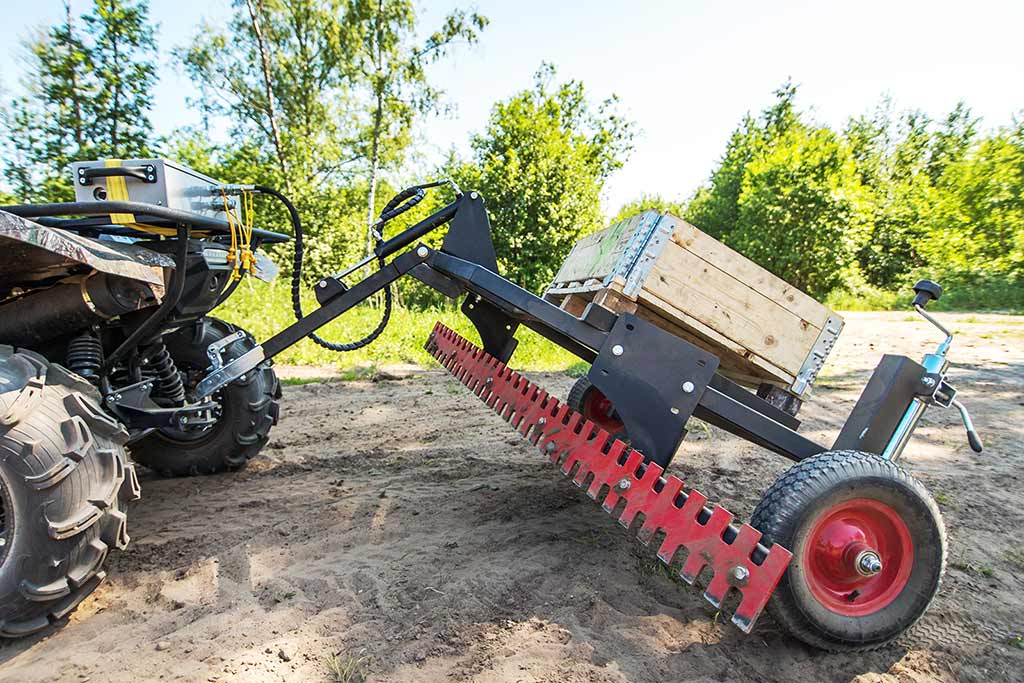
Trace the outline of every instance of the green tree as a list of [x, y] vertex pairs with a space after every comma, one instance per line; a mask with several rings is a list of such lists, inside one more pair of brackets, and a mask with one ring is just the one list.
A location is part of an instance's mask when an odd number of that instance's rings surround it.
[[360, 121], [356, 149], [365, 162], [367, 173], [367, 213], [366, 254], [373, 249], [373, 236], [370, 229], [377, 216], [377, 188], [381, 170], [395, 167], [402, 162], [409, 145], [412, 126], [417, 116], [435, 111], [441, 93], [429, 84], [425, 71], [426, 66], [444, 57], [457, 41], [473, 44], [489, 21], [482, 15], [456, 10], [447, 15], [441, 26], [422, 42], [417, 41], [418, 24], [413, 3], [409, 0], [348, 0], [346, 22], [350, 28], [350, 47], [355, 60], [353, 84], [360, 96]]
[[486, 131], [471, 140], [475, 159], [456, 174], [462, 187], [481, 191], [487, 203], [499, 264], [504, 275], [523, 287], [537, 292], [549, 282], [574, 242], [584, 233], [604, 227], [599, 197], [603, 183], [612, 172], [620, 167], [632, 149], [633, 125], [615, 113], [615, 97], [595, 107], [588, 100], [583, 84], [577, 81], [554, 84], [555, 68], [545, 63], [536, 74], [533, 88], [516, 94], [493, 106]]
[[1024, 120], [1018, 120], [1011, 126], [999, 130], [976, 145], [959, 160], [949, 164], [940, 178], [940, 185], [944, 190], [937, 209], [936, 230], [925, 246], [930, 263], [943, 266], [945, 270], [984, 273], [999, 273], [1024, 276]]
[[[71, 161], [102, 156], [138, 156], [148, 154], [153, 134], [146, 115], [151, 99], [150, 90], [155, 81], [153, 29], [148, 20], [148, 3], [122, 0], [95, 0], [91, 12], [76, 18], [67, 1], [62, 22], [45, 30], [25, 44], [27, 71], [21, 94], [12, 98], [0, 113], [4, 124], [5, 177], [20, 201], [64, 201], [73, 198], [73, 186], [68, 167]], [[87, 26], [84, 32], [78, 29], [80, 21]]]
[[843, 281], [842, 271], [852, 264], [854, 254], [864, 240], [863, 205], [865, 197], [852, 147], [830, 130], [805, 123], [795, 107], [796, 87], [788, 82], [775, 92], [776, 100], [757, 117], [748, 114], [731, 137], [722, 160], [712, 173], [709, 184], [698, 191], [687, 209], [686, 218], [701, 228], [811, 295], [821, 298]]
[[728, 236], [739, 220], [739, 201], [747, 166], [760, 154], [772, 147], [778, 139], [794, 127], [802, 125], [795, 107], [796, 86], [787, 80], [775, 93], [776, 101], [756, 118], [748, 113], [730, 137], [723, 158], [712, 172], [708, 185], [698, 189], [687, 209], [687, 219], [715, 238], [728, 240]]
[[83, 17], [87, 32], [93, 38], [87, 54], [93, 65], [91, 94], [87, 112], [92, 145], [100, 156], [113, 158], [149, 156], [153, 129], [147, 116], [152, 100], [152, 88], [156, 81], [155, 57], [157, 48], [154, 28], [149, 19], [148, 0], [94, 0], [93, 12]]
[[686, 207], [683, 202], [669, 201], [656, 194], [651, 195], [643, 194], [638, 198], [630, 201], [621, 206], [616, 214], [609, 223], [613, 224], [637, 214], [649, 210], [655, 210], [661, 212], [668, 212], [680, 216], [685, 215]]
[[843, 281], [843, 269], [852, 264], [854, 255], [863, 238], [860, 209], [863, 196], [854, 161], [849, 149], [837, 135], [828, 129], [810, 129], [798, 127], [784, 134], [771, 149], [753, 160], [747, 167], [741, 191], [737, 225], [729, 234], [729, 243], [738, 250], [812, 296], [822, 299]]

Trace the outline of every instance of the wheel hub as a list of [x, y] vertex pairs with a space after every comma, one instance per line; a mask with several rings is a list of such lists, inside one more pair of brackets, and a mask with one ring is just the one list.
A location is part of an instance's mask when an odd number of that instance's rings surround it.
[[610, 434], [614, 434], [623, 430], [623, 422], [617, 416], [610, 400], [601, 392], [593, 387], [587, 394], [582, 407], [584, 417]]
[[876, 612], [893, 601], [907, 583], [913, 563], [914, 547], [907, 527], [897, 512], [888, 505], [871, 499], [855, 499], [838, 504], [824, 511], [813, 526], [803, 553], [803, 564], [808, 586], [815, 598], [829, 610], [847, 616], [862, 616]]

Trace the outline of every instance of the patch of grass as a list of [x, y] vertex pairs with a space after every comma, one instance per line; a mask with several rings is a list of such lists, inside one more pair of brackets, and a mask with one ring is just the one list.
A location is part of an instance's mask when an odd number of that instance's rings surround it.
[[[975, 311], [987, 311], [1007, 313], [1021, 313], [1024, 309], [1024, 288], [1016, 276], [1003, 274], [964, 273], [920, 273], [939, 282], [943, 287], [944, 292], [940, 300], [929, 304], [929, 310], [970, 312]], [[891, 291], [881, 289], [854, 278], [847, 282], [846, 289], [833, 291], [826, 298], [825, 303], [834, 310], [851, 311], [908, 310], [914, 295], [909, 284], [916, 279], [916, 275], [908, 278], [908, 284]]]
[[590, 369], [591, 365], [583, 361], [578, 361], [571, 364], [563, 371], [565, 375], [574, 378], [581, 378], [587, 375]]
[[376, 365], [371, 364], [369, 365], [359, 365], [351, 367], [341, 371], [339, 378], [343, 381], [355, 381], [372, 379], [377, 373], [377, 369]]
[[1024, 638], [1020, 635], [1012, 635], [1008, 640], [1008, 644], [1019, 649], [1024, 649]]
[[950, 500], [949, 496], [943, 492], [939, 491], [935, 491], [933, 495], [936, 502], [940, 505], [945, 506], [949, 504]]
[[986, 578], [990, 578], [994, 577], [995, 573], [994, 569], [990, 567], [982, 565], [977, 565], [965, 560], [961, 557], [949, 563], [950, 567], [964, 572], [970, 574], [980, 575]]
[[328, 378], [316, 377], [287, 377], [279, 379], [282, 385], [291, 386], [297, 386], [322, 382]]
[[325, 664], [328, 671], [327, 681], [331, 683], [362, 683], [366, 680], [365, 659], [361, 657], [357, 658], [350, 655], [331, 654], [327, 656]]
[[[436, 367], [436, 362], [423, 347], [435, 323], [439, 321], [479, 346], [479, 337], [469, 320], [453, 304], [421, 310], [396, 307], [386, 330], [374, 343], [353, 352], [338, 353], [323, 349], [306, 338], [278, 355], [275, 360], [281, 364], [334, 366], [347, 370], [395, 363], [412, 363], [428, 367]], [[290, 300], [290, 283], [281, 278], [271, 283], [265, 283], [248, 278], [238, 288], [233, 296], [212, 314], [245, 328], [261, 342], [294, 322]], [[578, 358], [528, 329], [520, 328], [516, 335], [520, 342], [515, 353], [516, 369], [540, 371], [562, 371], [579, 362]], [[356, 307], [317, 331], [319, 335], [332, 341], [349, 342], [361, 338], [376, 327], [382, 311], [365, 304]], [[307, 312], [315, 309], [317, 305], [311, 290], [307, 287], [303, 301]]]
[[1024, 570], [1024, 548], [1014, 549], [1006, 550], [1003, 554], [1003, 558], [1015, 568], [1019, 570]]

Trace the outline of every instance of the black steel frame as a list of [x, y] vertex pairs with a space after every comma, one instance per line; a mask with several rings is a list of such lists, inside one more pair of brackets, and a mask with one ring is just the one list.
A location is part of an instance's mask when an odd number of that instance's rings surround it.
[[592, 364], [587, 377], [607, 396], [622, 417], [632, 446], [660, 465], [667, 467], [684, 436], [691, 415], [797, 461], [829, 449], [796, 433], [799, 421], [718, 373], [718, 357], [633, 315], [616, 315], [593, 304], [578, 318], [498, 275], [489, 222], [482, 198], [475, 193], [460, 195], [456, 201], [381, 245], [376, 254], [385, 259], [408, 247], [432, 230], [451, 223], [440, 250], [420, 244], [394, 257], [383, 268], [324, 302], [321, 307], [262, 343], [262, 360], [271, 358], [408, 273], [450, 297], [465, 291], [462, 309], [479, 332], [485, 352], [508, 363], [517, 345], [514, 335], [521, 324]]

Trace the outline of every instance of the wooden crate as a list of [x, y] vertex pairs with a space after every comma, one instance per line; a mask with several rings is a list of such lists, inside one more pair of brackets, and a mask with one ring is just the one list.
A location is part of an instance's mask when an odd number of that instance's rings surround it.
[[576, 244], [543, 296], [577, 316], [591, 300], [617, 312], [631, 312], [717, 355], [722, 373], [745, 385], [772, 384], [802, 396], [812, 384], [844, 325], [842, 318], [806, 294], [674, 215], [645, 211], [584, 238]]

